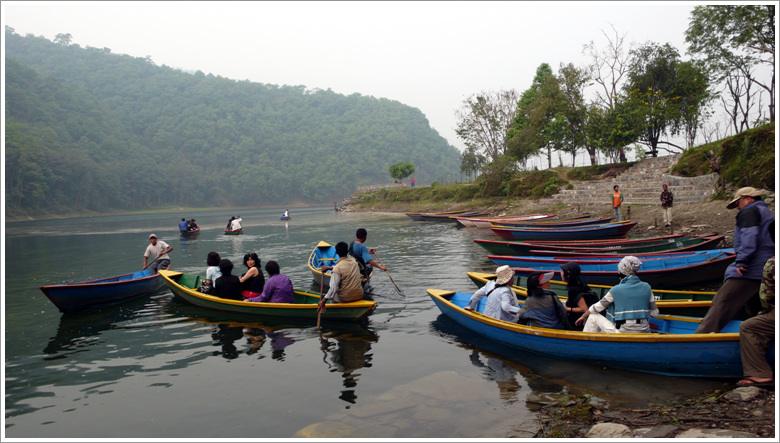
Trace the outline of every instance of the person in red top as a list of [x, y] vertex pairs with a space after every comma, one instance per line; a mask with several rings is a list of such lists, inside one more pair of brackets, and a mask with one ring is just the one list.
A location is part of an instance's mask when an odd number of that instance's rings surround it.
[[622, 221], [622, 216], [620, 208], [624, 200], [622, 193], [619, 190], [619, 186], [615, 185], [613, 188], [614, 191], [612, 195], [612, 204], [614, 212], [615, 221]]

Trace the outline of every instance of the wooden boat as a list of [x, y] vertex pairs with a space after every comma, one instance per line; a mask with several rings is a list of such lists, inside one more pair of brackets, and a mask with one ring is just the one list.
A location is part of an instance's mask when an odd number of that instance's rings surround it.
[[[620, 369], [675, 376], [725, 378], [737, 378], [743, 376], [739, 343], [739, 321], [730, 321], [720, 333], [698, 334], [694, 333], [701, 319], [690, 317], [660, 316], [649, 320], [654, 332], [641, 334], [623, 333], [595, 333], [551, 329], [527, 326], [500, 320], [482, 314], [487, 298], [483, 298], [478, 305], [476, 312], [463, 309], [473, 294], [435, 289], [427, 289], [428, 294], [441, 312], [468, 330], [515, 349], [573, 360], [579, 360]], [[774, 346], [770, 346], [770, 361], [774, 363]]]
[[[653, 288], [653, 293], [656, 300], [656, 304], [661, 314], [697, 317], [704, 317], [711, 306], [715, 292], [709, 291], [689, 291], [667, 290]], [[477, 287], [482, 288], [487, 282], [496, 280], [496, 274], [477, 272], [467, 272], [468, 276]], [[568, 295], [565, 281], [551, 280], [550, 290], [556, 293], [563, 302], [567, 301]], [[515, 276], [512, 288], [519, 299], [525, 299], [527, 295], [527, 288], [522, 278]], [[613, 287], [604, 285], [588, 285], [600, 299]], [[748, 318], [747, 313], [743, 310], [733, 319], [742, 320]]]
[[688, 252], [717, 249], [717, 246], [723, 242], [725, 235], [714, 235], [710, 236], [701, 236], [682, 238], [672, 242], [653, 244], [648, 244], [639, 246], [623, 245], [618, 245], [609, 247], [595, 248], [586, 248], [572, 247], [561, 249], [549, 249], [543, 246], [544, 249], [531, 249], [527, 255], [533, 255], [548, 256], [552, 255], [563, 256], [576, 256], [589, 257], [616, 255], [633, 255], [637, 256], [681, 252]]
[[180, 234], [184, 237], [193, 237], [197, 236], [200, 232], [200, 227], [198, 226], [195, 230], [180, 231]]
[[164, 286], [159, 274], [151, 274], [151, 270], [147, 269], [142, 271], [102, 279], [82, 282], [40, 286], [39, 288], [57, 307], [62, 313], [73, 312], [116, 304], [157, 291]]
[[[321, 266], [334, 266], [340, 257], [335, 252], [335, 247], [321, 240], [315, 247], [310, 255], [308, 262], [308, 266], [313, 276], [314, 280], [317, 285], [321, 285], [324, 278], [324, 287], [328, 289], [331, 276], [331, 271], [322, 272]], [[362, 282], [364, 289], [373, 274], [373, 270], [367, 279]]]
[[[625, 255], [606, 254], [588, 257], [576, 255], [568, 256], [510, 256], [488, 255], [488, 259], [498, 264], [511, 266], [560, 271], [560, 265], [570, 262], [575, 262], [586, 268], [594, 270], [616, 270], [618, 264]], [[635, 255], [642, 260], [642, 269], [657, 269], [678, 266], [685, 266], [713, 259], [734, 252], [733, 248], [699, 251], [663, 252]], [[592, 265], [599, 265], [597, 268]]]
[[[727, 253], [691, 265], [657, 267], [653, 269], [647, 269], [651, 266], [645, 260], [637, 275], [640, 279], [655, 288], [676, 288], [705, 283], [717, 282], [722, 280], [726, 269], [736, 256], [734, 253]], [[583, 282], [589, 284], [616, 285], [619, 280], [616, 263], [598, 265], [580, 264], [581, 270], [580, 276]], [[535, 271], [546, 268], [541, 265], [541, 269], [522, 267], [513, 268], [515, 273], [526, 277]], [[560, 271], [559, 266], [547, 266], [551, 270]]]
[[520, 216], [483, 217], [457, 216], [451, 217], [456, 220], [460, 226], [465, 227], [489, 228], [493, 226], [493, 221], [499, 221], [503, 220], [512, 221], [540, 220], [553, 218], [556, 214], [530, 214], [532, 215]]
[[[443, 214], [433, 213], [422, 213], [418, 215], [422, 220], [427, 221], [442, 221], [453, 222], [457, 223], [454, 215]], [[479, 217], [489, 215], [489, 213], [470, 211], [472, 212], [465, 212], [459, 215], [461, 216], [474, 217]]]
[[[203, 277], [197, 275], [165, 270], [159, 272], [164, 282], [175, 295], [194, 305], [215, 310], [243, 314], [255, 315], [262, 318], [306, 319], [316, 321], [318, 315], [317, 309], [320, 298], [319, 294], [294, 289], [294, 303], [260, 303], [225, 299], [196, 291]], [[340, 320], [355, 320], [365, 316], [375, 309], [377, 304], [373, 301], [361, 300], [356, 302], [346, 303], [328, 303], [326, 311], [321, 315], [321, 319]]]
[[473, 211], [460, 210], [456, 211], [436, 212], [430, 213], [408, 212], [403, 213], [413, 220], [418, 221], [422, 220], [443, 219], [449, 221], [451, 216], [472, 216], [479, 213]]
[[540, 240], [544, 239], [548, 240], [569, 239], [588, 239], [618, 237], [623, 236], [634, 227], [638, 223], [629, 221], [623, 221], [614, 223], [599, 225], [592, 225], [577, 227], [560, 228], [554, 227], [519, 227], [515, 228], [497, 227], [492, 227], [491, 230], [506, 240]]
[[226, 228], [224, 230], [224, 234], [227, 235], [239, 235], [243, 233], [243, 228], [236, 230], [230, 230]]
[[580, 240], [550, 240], [538, 241], [530, 240], [526, 241], [498, 240], [474, 239], [475, 243], [486, 249], [490, 253], [496, 255], [534, 255], [529, 251], [544, 249], [566, 251], [580, 248], [584, 253], [586, 249], [605, 250], [612, 249], [629, 248], [633, 245], [639, 246], [652, 245], [661, 245], [678, 241], [676, 240], [694, 238], [703, 240], [709, 236], [718, 236], [717, 232], [698, 236], [689, 237], [682, 234], [676, 234], [667, 236], [637, 239], [602, 239]]
[[551, 220], [518, 221], [495, 221], [491, 222], [493, 227], [562, 227], [583, 226], [603, 224], [609, 223], [613, 217], [604, 217], [602, 218], [585, 218], [565, 221]]

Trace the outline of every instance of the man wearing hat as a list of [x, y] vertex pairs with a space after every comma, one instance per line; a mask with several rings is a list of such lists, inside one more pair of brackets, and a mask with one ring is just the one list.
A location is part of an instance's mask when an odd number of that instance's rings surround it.
[[736, 255], [735, 261], [728, 266], [724, 276], [724, 283], [713, 298], [712, 305], [698, 327], [696, 333], [719, 332], [759, 291], [764, 264], [774, 253], [774, 243], [771, 233], [774, 216], [762, 198], [763, 191], [752, 187], [744, 187], [737, 191], [733, 200], [727, 205], [728, 209], [738, 208], [734, 233], [734, 248]]
[[479, 302], [483, 297], [488, 296], [483, 314], [488, 316], [502, 320], [514, 322], [520, 309], [516, 296], [510, 287], [514, 276], [514, 271], [508, 266], [504, 265], [497, 268], [496, 272], [497, 276], [496, 281], [490, 281], [472, 295], [468, 306], [463, 309], [469, 310], [476, 310]]
[[[635, 256], [626, 256], [618, 263], [618, 271], [621, 276], [620, 282], [609, 290], [598, 302], [594, 304], [576, 321], [576, 325], [584, 324], [584, 332], [633, 333], [650, 333], [649, 318], [659, 314], [650, 285], [640, 280], [637, 275], [642, 262]], [[607, 310], [606, 316], [594, 315]]]
[[163, 241], [158, 240], [155, 234], [150, 234], [149, 239], [150, 245], [147, 246], [144, 255], [142, 270], [147, 268], [147, 262], [150, 257], [155, 257], [153, 262], [150, 263], [151, 269], [151, 274], [153, 275], [157, 273], [159, 268], [167, 270], [170, 266], [170, 260], [167, 254], [173, 250], [173, 248]]

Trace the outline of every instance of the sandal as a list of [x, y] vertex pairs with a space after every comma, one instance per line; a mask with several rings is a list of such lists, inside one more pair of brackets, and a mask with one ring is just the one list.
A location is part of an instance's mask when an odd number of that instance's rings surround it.
[[741, 387], [751, 386], [760, 387], [774, 387], [774, 382], [773, 380], [766, 382], [759, 382], [754, 379], [750, 378], [745, 378], [736, 383]]

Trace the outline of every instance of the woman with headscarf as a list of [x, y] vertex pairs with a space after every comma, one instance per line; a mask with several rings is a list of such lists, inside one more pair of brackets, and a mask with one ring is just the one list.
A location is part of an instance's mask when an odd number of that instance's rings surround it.
[[564, 307], [560, 300], [555, 293], [550, 290], [550, 280], [554, 277], [554, 272], [550, 271], [537, 271], [530, 274], [527, 280], [527, 289], [528, 295], [523, 306], [519, 312], [518, 317], [518, 322], [529, 326], [556, 329], [568, 329], [567, 325], [568, 321]]
[[[602, 332], [639, 333], [650, 332], [649, 318], [658, 315], [658, 311], [650, 285], [640, 280], [636, 274], [641, 266], [641, 261], [633, 256], [626, 256], [618, 263], [618, 271], [621, 276], [620, 282], [609, 290], [599, 302], [592, 305], [576, 322], [578, 326], [584, 323], [584, 332]], [[606, 316], [598, 315], [590, 315], [600, 313], [607, 310]]]
[[560, 266], [562, 279], [567, 284], [567, 299], [565, 306], [569, 322], [573, 329], [582, 330], [582, 327], [575, 326], [576, 320], [592, 305], [598, 301], [598, 297], [585, 282], [580, 279], [581, 267], [575, 262], [569, 262]]
[[477, 310], [477, 306], [480, 300], [486, 296], [488, 297], [483, 314], [488, 316], [502, 320], [514, 322], [520, 309], [515, 293], [511, 290], [511, 283], [514, 276], [514, 271], [508, 266], [504, 265], [497, 268], [496, 272], [497, 277], [495, 281], [490, 281], [472, 295], [468, 306], [463, 309], [469, 310]]

